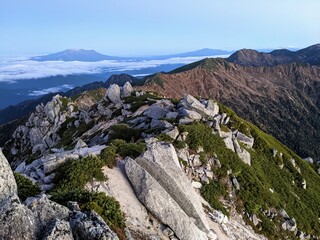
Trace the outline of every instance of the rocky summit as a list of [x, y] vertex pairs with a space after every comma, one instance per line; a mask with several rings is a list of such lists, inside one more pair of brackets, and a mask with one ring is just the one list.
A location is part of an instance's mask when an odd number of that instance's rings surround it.
[[239, 117], [230, 109], [213, 100], [185, 94], [181, 99], [169, 98], [144, 90], [133, 89], [128, 81], [122, 87], [112, 83], [102, 96], [89, 91], [70, 98], [55, 95], [49, 103], [38, 105], [25, 121], [21, 121], [11, 138], [0, 152], [0, 239], [90, 239], [157, 239], [161, 240], [266, 239], [320, 239], [319, 207], [320, 195], [320, 167], [311, 159], [302, 159], [290, 149], [252, 124]]

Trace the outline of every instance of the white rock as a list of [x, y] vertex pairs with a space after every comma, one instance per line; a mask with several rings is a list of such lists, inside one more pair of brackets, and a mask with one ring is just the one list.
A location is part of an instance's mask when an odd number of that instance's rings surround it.
[[131, 96], [132, 91], [133, 93], [133, 88], [131, 84], [129, 83], [131, 82], [126, 82], [122, 88], [121, 91], [121, 98], [127, 97]]
[[174, 127], [172, 130], [168, 129], [170, 130], [166, 130], [163, 132], [171, 138], [175, 140], [178, 136], [179, 135], [179, 131], [177, 127]]
[[203, 185], [199, 182], [195, 181], [193, 181], [192, 184], [193, 187], [197, 189], [200, 189], [202, 186]]
[[112, 84], [107, 90], [106, 95], [110, 101], [116, 104], [121, 102], [120, 93], [120, 87], [116, 84]]

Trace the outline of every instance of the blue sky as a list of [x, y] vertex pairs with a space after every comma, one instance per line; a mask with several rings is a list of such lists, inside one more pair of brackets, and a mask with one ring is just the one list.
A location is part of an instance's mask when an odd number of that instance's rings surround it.
[[320, 0], [225, 0], [221, 1], [211, 0], [163, 0], [159, 1], [141, 0], [0, 0], [0, 55], [18, 55], [55, 52], [69, 48], [75, 48], [94, 49], [106, 54], [127, 56], [134, 55], [148, 55], [181, 52], [208, 47], [231, 50], [242, 48], [257, 48], [304, 47], [320, 42]]

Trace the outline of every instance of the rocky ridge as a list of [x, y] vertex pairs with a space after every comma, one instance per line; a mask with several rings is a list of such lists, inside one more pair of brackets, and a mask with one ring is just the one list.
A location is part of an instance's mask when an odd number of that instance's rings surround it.
[[[105, 172], [109, 180], [101, 182], [92, 180], [87, 187], [91, 191], [99, 191], [115, 197], [122, 207], [127, 206], [129, 201], [135, 209], [140, 209], [134, 217], [128, 208], [121, 208], [126, 217], [126, 238], [142, 239], [265, 239], [253, 231], [264, 234], [265, 226], [271, 219], [274, 228], [284, 236], [311, 237], [300, 230], [298, 221], [288, 215], [284, 209], [263, 205], [255, 211], [249, 211], [249, 201], [244, 194], [250, 189], [241, 173], [246, 172], [253, 173], [258, 165], [258, 159], [255, 152], [260, 151], [261, 141], [255, 134], [259, 131], [249, 125], [239, 128], [239, 119], [212, 100], [204, 99], [199, 100], [190, 95], [185, 95], [182, 100], [168, 99], [142, 91], [134, 92], [130, 84], [126, 83], [123, 88], [112, 84], [108, 89], [105, 97], [97, 103], [83, 107], [73, 101], [57, 96], [45, 106], [40, 106], [24, 126], [20, 126], [8, 144], [10, 161], [13, 165], [19, 165], [16, 170], [40, 185], [43, 192], [48, 192], [54, 185], [53, 180], [57, 169], [68, 161], [76, 161], [86, 156], [101, 155], [103, 150], [114, 144], [114, 135], [126, 140], [131, 144], [144, 143], [147, 149], [137, 157], [127, 157], [119, 152], [115, 173], [105, 166]], [[99, 226], [101, 236], [115, 236], [103, 220], [94, 212], [82, 213], [74, 204], [69, 211], [69, 217], [65, 218], [54, 210], [55, 217], [51, 219], [50, 223], [42, 224], [51, 234], [57, 234], [65, 229], [76, 239], [82, 239], [83, 234], [87, 234], [85, 239], [96, 239], [97, 236], [88, 235], [91, 231], [87, 221]], [[289, 169], [302, 178], [302, 173], [311, 172], [296, 155], [286, 161], [287, 150], [272, 143], [273, 156], [268, 157], [278, 171]], [[31, 201], [43, 201], [50, 206], [55, 203], [46, 200], [45, 194], [28, 200], [23, 205], [37, 214], [47, 207]], [[301, 179], [292, 184], [306, 195], [319, 176], [313, 174], [314, 179]], [[207, 190], [218, 183], [219, 188], [226, 189], [224, 194], [212, 195], [213, 189]], [[40, 154], [32, 159], [21, 153], [29, 149]], [[281, 191], [270, 181], [266, 200], [272, 192]], [[118, 189], [124, 189], [128, 192], [132, 192], [130, 201], [120, 194]], [[244, 201], [238, 206], [242, 211], [236, 213], [234, 201]], [[51, 139], [44, 141], [34, 137], [33, 132], [41, 132], [41, 139]], [[124, 137], [120, 132], [115, 132], [116, 127], [124, 130]], [[33, 217], [41, 222], [44, 217], [38, 215]], [[131, 136], [130, 132], [138, 132], [140, 137]], [[195, 139], [198, 134], [205, 134], [199, 139]], [[39, 131], [45, 125], [47, 131]], [[214, 142], [203, 142], [207, 138]], [[228, 163], [230, 156], [233, 162]], [[117, 183], [121, 178], [122, 184]]]

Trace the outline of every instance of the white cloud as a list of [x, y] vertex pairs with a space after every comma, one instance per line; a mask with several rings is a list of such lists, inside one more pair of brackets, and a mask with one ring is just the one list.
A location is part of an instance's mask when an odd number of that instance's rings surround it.
[[48, 88], [40, 90], [35, 90], [29, 93], [28, 95], [31, 96], [39, 96], [44, 95], [50, 93], [58, 92], [72, 89], [73, 87], [72, 85], [64, 84], [64, 85], [56, 87]]
[[[81, 74], [90, 74], [106, 72], [136, 70], [140, 70], [146, 68], [156, 67], [167, 64], [188, 64], [202, 59], [206, 57], [186, 57], [182, 58], [173, 58], [162, 60], [129, 61], [108, 61], [110, 60], [95, 62], [84, 62], [74, 61], [70, 62], [58, 61], [52, 61], [42, 62], [34, 61], [24, 58], [0, 58], [0, 82], [13, 82], [24, 79], [33, 79], [60, 75]], [[224, 54], [219, 57], [226, 57]], [[215, 58], [220, 56], [211, 56]]]

